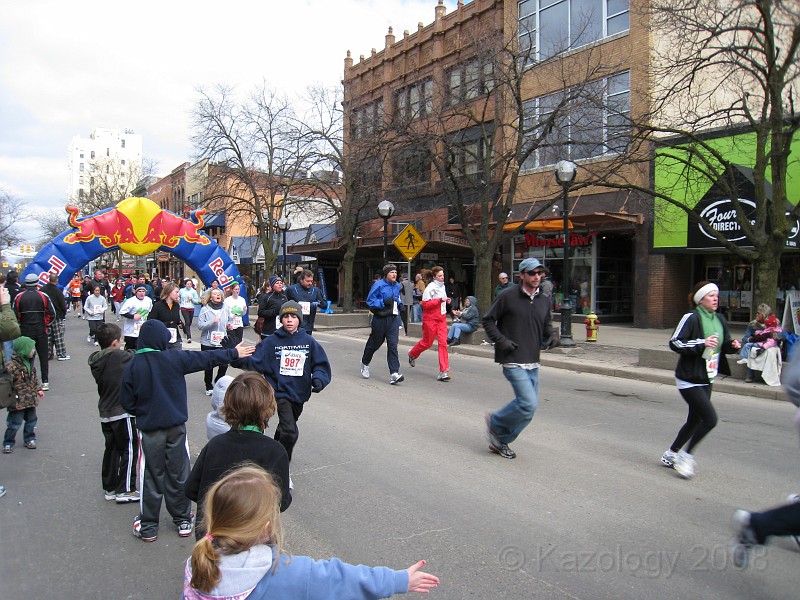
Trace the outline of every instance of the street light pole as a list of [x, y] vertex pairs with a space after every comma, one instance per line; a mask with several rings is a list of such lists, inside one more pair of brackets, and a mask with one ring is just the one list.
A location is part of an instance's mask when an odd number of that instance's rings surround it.
[[291, 225], [289, 221], [285, 217], [281, 217], [277, 222], [277, 227], [282, 233], [283, 249], [282, 247], [283, 263], [281, 273], [285, 282], [287, 277], [286, 252], [286, 237], [287, 231]]
[[383, 261], [385, 265], [387, 262], [388, 234], [388, 221], [393, 216], [395, 208], [391, 202], [387, 200], [384, 200], [379, 203], [377, 208], [378, 214], [382, 217], [384, 222], [383, 235]]
[[577, 166], [572, 161], [562, 160], [557, 163], [555, 173], [556, 180], [562, 186], [562, 208], [564, 245], [563, 254], [563, 277], [562, 290], [563, 298], [561, 306], [561, 339], [560, 346], [565, 347], [574, 347], [575, 343], [572, 336], [571, 321], [572, 306], [570, 302], [569, 262], [570, 256], [569, 229], [569, 189], [575, 178], [577, 171]]

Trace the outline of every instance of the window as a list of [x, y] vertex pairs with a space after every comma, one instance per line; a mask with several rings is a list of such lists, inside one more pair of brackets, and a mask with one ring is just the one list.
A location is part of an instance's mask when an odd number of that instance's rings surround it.
[[91, 151], [90, 156], [91, 159], [94, 159], [95, 157], [95, 151]]
[[79, 185], [83, 185], [84, 183], [84, 178], [85, 177], [81, 176], [79, 178]]
[[353, 140], [357, 140], [362, 139], [377, 132], [381, 129], [384, 114], [382, 101], [377, 101], [353, 110], [351, 114], [350, 127], [350, 135]]
[[121, 160], [121, 165], [124, 167], [126, 164], [126, 160], [124, 159]]
[[84, 170], [84, 163], [79, 163], [79, 172], [83, 172]]
[[407, 185], [426, 184], [430, 182], [431, 176], [432, 160], [429, 152], [423, 148], [409, 148], [396, 153], [393, 159], [392, 166], [392, 182], [395, 187]]
[[490, 61], [474, 58], [466, 62], [450, 69], [445, 73], [446, 89], [446, 105], [451, 106], [480, 97], [489, 93], [494, 89], [493, 65]]
[[407, 122], [419, 118], [425, 118], [431, 115], [433, 108], [433, 86], [431, 78], [427, 78], [421, 81], [400, 90], [395, 93], [394, 98], [394, 110], [393, 117], [396, 122]]
[[123, 150], [126, 146], [126, 141], [127, 140], [123, 139], [121, 141], [121, 148], [123, 148]]
[[488, 125], [486, 134], [482, 136], [478, 128], [461, 132], [451, 140], [450, 153], [450, 170], [457, 177], [471, 178], [476, 179], [484, 174], [484, 167], [492, 161], [491, 134], [492, 127]]
[[630, 73], [626, 71], [589, 84], [581, 89], [569, 89], [528, 101], [525, 106], [526, 116], [522, 134], [532, 141], [541, 137], [538, 147], [523, 164], [524, 169], [552, 165], [562, 159], [581, 160], [623, 151], [629, 139], [630, 95]]
[[110, 156], [110, 148], [107, 148], [106, 156], [108, 156], [106, 157]]
[[523, 0], [518, 2], [518, 33], [520, 56], [524, 62], [532, 62], [542, 60], [628, 30], [629, 26], [629, 0]]

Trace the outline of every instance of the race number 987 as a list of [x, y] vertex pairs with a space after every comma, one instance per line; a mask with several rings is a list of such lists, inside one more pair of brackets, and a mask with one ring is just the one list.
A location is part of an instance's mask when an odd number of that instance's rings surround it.
[[280, 367], [280, 374], [287, 376], [302, 376], [303, 374], [306, 357], [306, 354], [302, 352], [294, 350], [284, 350], [281, 352]]

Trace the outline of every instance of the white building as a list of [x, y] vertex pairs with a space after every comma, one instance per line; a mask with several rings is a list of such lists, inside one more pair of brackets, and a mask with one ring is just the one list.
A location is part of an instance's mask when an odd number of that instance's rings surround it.
[[68, 196], [70, 201], [76, 202], [82, 198], [88, 196], [99, 183], [98, 177], [121, 179], [120, 178], [130, 179], [125, 174], [130, 174], [137, 180], [142, 174], [142, 137], [134, 133], [132, 127], [121, 131], [116, 129], [96, 128], [87, 139], [76, 135], [72, 140], [68, 151], [69, 171]]

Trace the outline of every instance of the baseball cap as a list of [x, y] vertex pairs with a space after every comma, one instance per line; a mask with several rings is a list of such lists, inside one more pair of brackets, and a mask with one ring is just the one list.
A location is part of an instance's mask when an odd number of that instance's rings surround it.
[[549, 274], [549, 269], [540, 263], [538, 259], [529, 257], [525, 259], [520, 263], [519, 268], [520, 273], [524, 273], [526, 272], [533, 271], [538, 268], [540, 268], [545, 271], [546, 274]]

